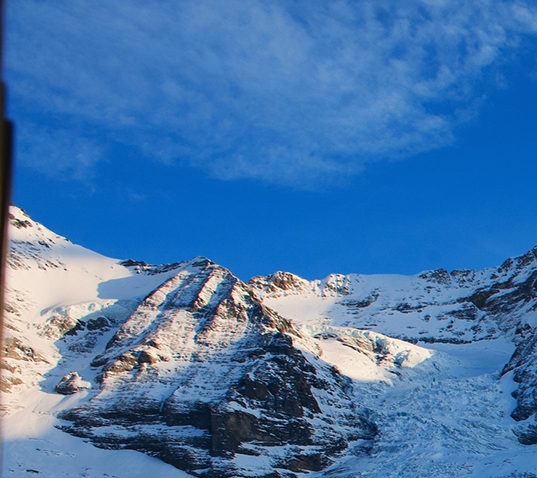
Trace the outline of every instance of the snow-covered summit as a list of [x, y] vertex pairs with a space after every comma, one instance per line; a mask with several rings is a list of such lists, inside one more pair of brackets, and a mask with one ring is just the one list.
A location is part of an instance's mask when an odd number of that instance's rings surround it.
[[498, 337], [502, 327], [505, 334], [515, 333], [515, 325], [521, 320], [533, 328], [537, 324], [531, 310], [534, 305], [534, 293], [537, 276], [537, 247], [523, 256], [505, 261], [501, 266], [480, 271], [470, 270], [457, 270], [450, 273], [443, 269], [423, 272], [412, 276], [388, 275], [333, 274], [322, 280], [307, 281], [295, 275], [281, 272], [266, 277], [256, 276], [249, 283], [263, 302], [296, 322], [313, 325], [329, 323], [333, 325], [372, 330], [414, 342], [442, 342], [461, 343]]

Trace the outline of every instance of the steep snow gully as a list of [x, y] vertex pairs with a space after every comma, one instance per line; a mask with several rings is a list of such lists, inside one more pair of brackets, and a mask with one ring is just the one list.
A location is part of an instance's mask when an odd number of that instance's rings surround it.
[[157, 266], [138, 261], [110, 259], [76, 245], [32, 220], [22, 209], [11, 208], [9, 269], [2, 371], [3, 477], [100, 477], [131, 478], [152, 476], [213, 478], [248, 477], [537, 477], [537, 249], [487, 270], [427, 271], [414, 276], [337, 274], [311, 282], [285, 271], [243, 282], [226, 269], [205, 258]]

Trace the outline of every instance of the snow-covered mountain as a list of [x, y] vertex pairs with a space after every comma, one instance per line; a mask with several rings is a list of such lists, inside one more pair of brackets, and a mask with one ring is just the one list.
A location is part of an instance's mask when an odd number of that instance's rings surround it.
[[184, 477], [411, 477], [422, 476], [537, 477], [537, 393], [537, 248], [496, 268], [479, 271], [430, 271], [414, 276], [332, 275], [323, 280], [308, 281], [285, 271], [243, 282], [226, 269], [205, 258], [158, 266], [107, 258], [69, 242], [29, 218], [21, 209], [12, 208], [4, 352], [1, 380], [4, 442], [3, 476], [136, 477], [149, 476]]

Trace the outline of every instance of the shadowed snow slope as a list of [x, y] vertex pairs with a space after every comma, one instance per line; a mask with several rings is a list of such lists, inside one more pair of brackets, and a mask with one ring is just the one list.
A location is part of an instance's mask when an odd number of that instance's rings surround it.
[[323, 280], [308, 281], [285, 271], [243, 283], [227, 270], [204, 258], [155, 267], [140, 261], [110, 259], [73, 244], [30, 219], [22, 210], [12, 207], [6, 327], [1, 379], [4, 438], [3, 476], [130, 477], [144, 476], [253, 477], [333, 476], [340, 477], [432, 476], [531, 477], [537, 466], [533, 444], [537, 442], [537, 400], [533, 392], [537, 384], [537, 300], [537, 249], [485, 271], [430, 271], [414, 276], [332, 275]]

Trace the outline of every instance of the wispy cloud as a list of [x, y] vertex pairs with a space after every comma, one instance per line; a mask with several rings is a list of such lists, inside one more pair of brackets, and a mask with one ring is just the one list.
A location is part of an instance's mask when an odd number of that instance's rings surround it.
[[51, 178], [73, 180], [86, 183], [91, 189], [95, 164], [103, 159], [102, 150], [96, 142], [67, 129], [55, 128], [48, 128], [44, 125], [37, 125], [31, 122], [27, 122], [16, 129], [17, 143], [17, 155], [21, 160], [22, 165], [38, 171]]
[[[56, 127], [75, 144], [99, 144], [102, 151], [108, 141], [124, 142], [157, 160], [199, 167], [221, 178], [252, 177], [296, 186], [315, 184], [358, 173], [369, 161], [403, 157], [451, 143], [455, 126], [473, 116], [486, 90], [525, 35], [537, 33], [537, 9], [518, 0], [419, 0], [378, 2], [281, 0], [277, 1], [164, 0], [159, 2], [106, 0], [19, 0], [10, 3], [8, 15], [7, 70], [13, 116], [19, 123], [35, 129], [48, 125], [37, 141], [47, 134], [56, 157], [69, 155], [58, 145]], [[25, 157], [36, 153], [31, 145], [20, 161], [37, 161]], [[33, 143], [30, 134], [23, 141]]]

